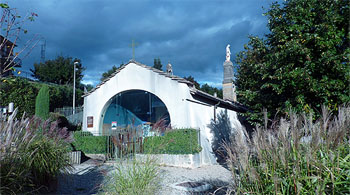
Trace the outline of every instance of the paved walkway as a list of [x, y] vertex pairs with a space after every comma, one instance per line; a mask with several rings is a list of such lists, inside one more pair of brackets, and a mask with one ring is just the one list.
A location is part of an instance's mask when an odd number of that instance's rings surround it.
[[101, 184], [105, 176], [105, 174], [113, 169], [113, 167], [106, 165], [101, 161], [91, 159], [79, 165], [74, 165], [74, 170], [68, 175], [61, 175], [58, 180], [58, 188], [56, 194], [64, 195], [87, 194], [97, 194], [99, 190]]
[[[212, 194], [215, 190], [217, 194], [224, 194], [227, 188], [223, 186], [229, 186], [231, 179], [230, 171], [219, 165], [213, 165], [209, 166], [205, 166], [200, 168], [192, 169], [162, 166], [160, 168], [160, 174], [161, 180], [160, 184], [161, 188], [157, 193], [163, 195], [176, 195], [199, 194]], [[59, 177], [58, 184], [58, 188], [55, 194], [65, 195], [86, 194], [97, 194], [105, 177], [109, 172], [114, 170], [113, 166], [98, 160], [91, 159], [79, 165], [74, 165], [74, 170], [68, 175], [63, 175]], [[213, 188], [203, 193], [192, 193], [180, 190], [174, 188], [173, 185], [182, 182], [204, 182], [210, 184]], [[223, 190], [217, 190], [222, 187], [223, 187]]]

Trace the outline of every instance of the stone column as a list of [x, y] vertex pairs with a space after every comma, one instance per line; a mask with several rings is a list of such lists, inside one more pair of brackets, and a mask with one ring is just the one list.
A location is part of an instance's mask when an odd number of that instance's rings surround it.
[[234, 75], [233, 70], [233, 63], [230, 61], [228, 61], [226, 60], [223, 65], [224, 69], [224, 73], [223, 88], [223, 98], [224, 100], [237, 101], [236, 96], [235, 87], [233, 83], [233, 79]]

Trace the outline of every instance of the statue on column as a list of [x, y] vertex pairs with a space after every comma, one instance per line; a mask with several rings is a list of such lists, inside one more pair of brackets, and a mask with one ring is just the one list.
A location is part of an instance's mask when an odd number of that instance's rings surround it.
[[230, 45], [228, 44], [226, 48], [226, 61], [230, 61], [230, 56], [231, 54], [230, 49]]
[[168, 74], [169, 75], [173, 75], [172, 65], [171, 65], [169, 61], [166, 67], [166, 70]]

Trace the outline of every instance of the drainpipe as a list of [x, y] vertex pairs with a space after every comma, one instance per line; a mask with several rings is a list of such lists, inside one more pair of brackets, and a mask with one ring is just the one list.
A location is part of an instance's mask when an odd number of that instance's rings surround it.
[[218, 105], [219, 107], [220, 102], [220, 100], [218, 103], [214, 105], [214, 122], [216, 122], [216, 109]]

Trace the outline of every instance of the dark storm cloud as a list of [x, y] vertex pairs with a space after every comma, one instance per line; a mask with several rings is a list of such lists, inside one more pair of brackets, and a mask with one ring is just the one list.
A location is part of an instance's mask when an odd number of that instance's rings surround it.
[[[136, 61], [152, 66], [154, 58], [161, 58], [164, 67], [170, 61], [173, 65], [175, 74], [181, 76], [193, 75], [199, 82], [208, 82], [215, 85], [220, 85], [222, 78], [222, 64], [225, 59], [225, 48], [227, 44], [231, 45], [232, 59], [237, 52], [243, 49], [243, 45], [248, 41], [247, 36], [251, 34], [260, 36], [267, 32], [266, 23], [267, 19], [262, 16], [263, 11], [262, 6], [267, 8], [271, 2], [262, 0], [248, 1], [235, 1], [231, 0], [213, 1], [173, 1], [161, 0], [156, 1], [140, 0], [98, 1], [86, 0], [62, 1], [46, 0], [35, 0], [30, 1], [20, 0], [10, 2], [9, 6], [16, 7], [22, 13], [33, 11], [39, 15], [35, 22], [28, 24], [29, 32], [38, 33], [45, 37], [46, 43], [46, 59], [53, 59], [58, 55], [70, 56], [81, 59], [86, 68], [84, 82], [97, 84], [101, 74], [115, 65], [128, 62], [132, 57], [132, 51], [129, 46], [133, 38], [138, 44], [136, 51]], [[35, 62], [40, 62], [40, 48], [38, 45], [24, 62], [23, 69], [29, 70]]]

